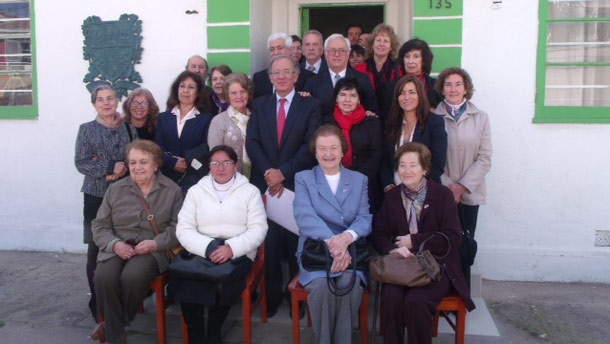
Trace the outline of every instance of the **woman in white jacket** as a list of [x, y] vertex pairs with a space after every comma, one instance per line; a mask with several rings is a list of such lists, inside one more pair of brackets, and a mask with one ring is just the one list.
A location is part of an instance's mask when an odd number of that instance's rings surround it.
[[[171, 278], [170, 291], [181, 304], [182, 311], [188, 330], [190, 343], [220, 343], [220, 332], [222, 325], [228, 314], [230, 306], [237, 301], [246, 284], [245, 279], [255, 258], [257, 249], [265, 239], [267, 228], [266, 214], [259, 190], [248, 182], [247, 178], [237, 172], [239, 163], [236, 152], [230, 146], [218, 145], [210, 151], [210, 175], [203, 178], [189, 190], [182, 208], [178, 216], [176, 235], [182, 246], [191, 253], [209, 259], [216, 264], [222, 264], [245, 256], [250, 259], [239, 259], [238, 275], [232, 280], [218, 285], [218, 283]], [[209, 306], [209, 317], [206, 331], [204, 325], [204, 308]]]

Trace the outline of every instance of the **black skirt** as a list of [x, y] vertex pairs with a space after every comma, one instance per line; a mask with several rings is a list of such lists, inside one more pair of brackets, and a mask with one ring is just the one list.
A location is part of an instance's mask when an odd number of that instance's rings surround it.
[[170, 281], [168, 285], [168, 291], [175, 301], [182, 303], [191, 303], [212, 306], [216, 305], [221, 306], [230, 306], [236, 303], [246, 286], [246, 278], [251, 269], [252, 261], [249, 259], [242, 259], [238, 266], [238, 272], [233, 280], [225, 283], [216, 283], [197, 280], [192, 280], [170, 277]]

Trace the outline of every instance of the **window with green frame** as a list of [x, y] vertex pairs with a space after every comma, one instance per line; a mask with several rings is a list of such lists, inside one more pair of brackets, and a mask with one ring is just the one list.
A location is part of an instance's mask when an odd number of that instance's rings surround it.
[[540, 0], [540, 10], [537, 68], [537, 84], [536, 111], [534, 122], [539, 123], [610, 123], [610, 0]]
[[38, 116], [37, 101], [36, 68], [35, 57], [33, 0], [0, 0], [0, 119], [34, 119]]

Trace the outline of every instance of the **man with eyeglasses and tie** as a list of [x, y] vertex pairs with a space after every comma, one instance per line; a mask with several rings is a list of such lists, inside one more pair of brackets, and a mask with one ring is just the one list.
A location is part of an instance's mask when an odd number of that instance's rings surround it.
[[[282, 55], [289, 56], [293, 43], [291, 37], [285, 33], [274, 33], [268, 37], [268, 47], [271, 58]], [[255, 85], [253, 98], [257, 98], [261, 96], [273, 93], [274, 89], [269, 77], [268, 69], [261, 70], [253, 75], [252, 79]], [[298, 74], [298, 78], [296, 84], [296, 91], [302, 91], [308, 77], [314, 75], [310, 72], [302, 68]]]
[[333, 96], [334, 86], [338, 80], [347, 76], [355, 78], [363, 89], [366, 98], [361, 101], [369, 116], [379, 112], [375, 95], [369, 79], [366, 75], [355, 70], [348, 65], [349, 60], [350, 46], [349, 40], [340, 34], [333, 34], [328, 37], [324, 43], [324, 47], [327, 65], [316, 75], [308, 79], [304, 89], [320, 101], [323, 120], [324, 123], [332, 122], [334, 106], [336, 102]]
[[[281, 55], [271, 59], [268, 77], [273, 85], [276, 93], [265, 95], [254, 100], [246, 133], [246, 149], [252, 163], [251, 183], [258, 187], [263, 194], [267, 189], [271, 197], [280, 197], [285, 189], [294, 190], [294, 177], [297, 172], [313, 168], [315, 161], [309, 150], [309, 143], [314, 132], [321, 123], [320, 106], [318, 100], [311, 97], [303, 97], [294, 89], [299, 73], [299, 65], [288, 56]], [[299, 272], [295, 255], [297, 248], [298, 236], [268, 219], [269, 227], [265, 241], [265, 271], [267, 294], [267, 313], [269, 317], [275, 315], [284, 297], [288, 295], [283, 284], [281, 260], [284, 255], [289, 259], [289, 281]]]

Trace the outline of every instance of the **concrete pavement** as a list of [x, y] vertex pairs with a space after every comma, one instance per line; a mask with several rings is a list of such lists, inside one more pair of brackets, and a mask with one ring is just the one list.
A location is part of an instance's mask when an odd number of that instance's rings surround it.
[[[94, 325], [86, 306], [88, 298], [85, 271], [85, 256], [78, 254], [34, 252], [0, 251], [0, 344], [58, 343], [93, 343], [88, 336]], [[507, 282], [483, 280], [483, 299], [501, 336], [466, 335], [466, 343], [581, 343], [585, 344], [610, 343], [610, 285], [579, 283], [568, 283]], [[266, 324], [260, 323], [259, 311], [253, 317], [253, 343], [291, 343], [291, 324], [288, 315], [288, 308], [284, 305], [277, 315]], [[153, 301], [150, 297], [145, 303], [145, 313], [139, 314], [128, 330], [128, 343], [156, 344], [155, 310]], [[227, 343], [243, 343], [240, 305], [235, 305], [223, 329], [223, 340]], [[181, 343], [178, 305], [171, 305], [167, 311], [168, 344]], [[313, 343], [313, 332], [305, 326], [305, 321], [301, 321], [301, 343]], [[435, 344], [453, 343], [453, 334], [442, 333], [433, 340]]]

